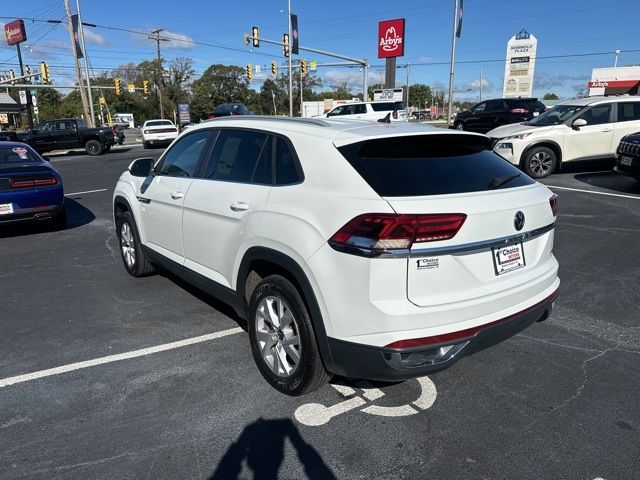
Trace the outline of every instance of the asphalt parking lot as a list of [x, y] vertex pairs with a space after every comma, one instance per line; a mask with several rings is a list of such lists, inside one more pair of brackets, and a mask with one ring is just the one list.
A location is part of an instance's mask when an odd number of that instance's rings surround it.
[[134, 157], [161, 155], [130, 144], [98, 157], [75, 154], [50, 157], [63, 176], [69, 216], [68, 229], [54, 232], [35, 227], [14, 227], [0, 231], [0, 479], [155, 478], [224, 479], [247, 478], [303, 478], [410, 479], [423, 478], [542, 479], [638, 479], [640, 468], [640, 184], [597, 165], [576, 167], [545, 180], [561, 198], [554, 251], [561, 265], [561, 295], [553, 316], [501, 344], [467, 358], [446, 371], [406, 383], [373, 385], [339, 379], [306, 397], [290, 398], [277, 393], [263, 380], [253, 362], [243, 323], [224, 305], [166, 273], [137, 280], [126, 274], [120, 259], [111, 216], [111, 195], [117, 178]]

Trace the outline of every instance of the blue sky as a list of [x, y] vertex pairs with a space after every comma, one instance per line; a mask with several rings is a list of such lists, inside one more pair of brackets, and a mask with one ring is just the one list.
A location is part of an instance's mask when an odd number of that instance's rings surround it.
[[[535, 0], [465, 0], [463, 27], [457, 50], [456, 89], [477, 88], [481, 68], [485, 79], [483, 97], [501, 97], [506, 47], [509, 38], [523, 28], [538, 37], [538, 57], [573, 54], [588, 54], [623, 50], [618, 65], [640, 64], [640, 44], [637, 31], [640, 18], [639, 0]], [[244, 66], [248, 63], [263, 65], [264, 73], [255, 77], [252, 87], [259, 89], [272, 60], [283, 61], [280, 47], [264, 44], [252, 51], [242, 42], [242, 33], [250, 31], [252, 25], [259, 25], [261, 37], [277, 39], [287, 30], [286, 0], [258, 0], [230, 1], [208, 0], [106, 2], [91, 0], [80, 0], [84, 21], [104, 26], [143, 31], [164, 27], [172, 38], [225, 46], [220, 48], [173, 40], [162, 44], [163, 58], [189, 57], [194, 60], [197, 74], [214, 62]], [[300, 45], [367, 58], [372, 65], [370, 82], [380, 81], [384, 73], [384, 61], [377, 59], [376, 41], [378, 20], [406, 17], [405, 55], [397, 63], [422, 64], [411, 67], [410, 83], [423, 83], [441, 87], [447, 85], [454, 0], [358, 1], [333, 0], [315, 1], [292, 0], [292, 11], [299, 15]], [[551, 59], [537, 58], [534, 94], [540, 96], [551, 90], [564, 98], [570, 98], [585, 87], [593, 67], [613, 66], [614, 53], [600, 55]], [[87, 27], [87, 51], [96, 72], [131, 61], [137, 63], [155, 56], [155, 44], [143, 36], [110, 29]], [[24, 62], [36, 66], [41, 59], [49, 62], [55, 83], [70, 84], [73, 80], [72, 58], [69, 46], [69, 36], [65, 26], [25, 20], [29, 41], [25, 45]], [[20, 2], [3, 0], [2, 15], [14, 18], [63, 19], [63, 0], [24, 0]], [[357, 69], [326, 67], [318, 71], [326, 86], [347, 82], [357, 91], [363, 76]], [[3, 43], [0, 49], [0, 73], [15, 66], [15, 49]], [[303, 54], [306, 59], [327, 62], [332, 60], [315, 54]], [[474, 99], [478, 91], [456, 94], [456, 99]], [[404, 85], [406, 77], [405, 70], [397, 70], [397, 85]]]

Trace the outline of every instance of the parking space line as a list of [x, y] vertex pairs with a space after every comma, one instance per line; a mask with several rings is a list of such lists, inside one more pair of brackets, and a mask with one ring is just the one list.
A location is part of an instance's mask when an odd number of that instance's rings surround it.
[[104, 189], [100, 189], [85, 191], [69, 193], [65, 194], [65, 196], [70, 196], [84, 194], [92, 193], [96, 193], [101, 192], [109, 190], [105, 188]]
[[571, 188], [545, 184], [549, 188], [572, 191], [601, 195], [633, 199], [640, 200], [640, 195], [629, 195], [609, 193], [590, 190]]
[[242, 328], [237, 327], [213, 333], [146, 348], [103, 357], [85, 361], [70, 364], [17, 376], [0, 379], [0, 388], [50, 376], [57, 375], [77, 370], [152, 354], [209, 341], [243, 332]]

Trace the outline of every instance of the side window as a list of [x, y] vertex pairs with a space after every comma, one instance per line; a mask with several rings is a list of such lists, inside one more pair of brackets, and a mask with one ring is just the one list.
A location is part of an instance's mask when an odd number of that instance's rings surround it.
[[504, 105], [502, 101], [489, 101], [491, 102], [487, 102], [485, 111], [488, 113], [495, 112], [499, 112], [505, 110], [505, 109]]
[[342, 106], [338, 106], [340, 107], [337, 107], [328, 113], [328, 115], [329, 117], [334, 116], [344, 115], [346, 113], [344, 107]]
[[487, 102], [482, 102], [471, 109], [472, 112], [475, 113], [480, 113], [484, 112], [487, 106]]
[[272, 185], [272, 168], [273, 148], [274, 138], [270, 136], [263, 148], [257, 163], [256, 163], [251, 181], [253, 183], [267, 185]]
[[617, 121], [620, 122], [640, 120], [640, 102], [619, 102], [617, 108], [618, 106], [618, 112]]
[[43, 133], [52, 133], [53, 129], [53, 123], [51, 122], [43, 122], [36, 127], [37, 131]]
[[206, 168], [205, 178], [209, 179], [247, 183], [251, 181], [258, 162], [268, 137], [266, 133], [244, 130], [225, 129], [220, 131]]
[[355, 113], [358, 114], [365, 114], [367, 113], [366, 106], [365, 104], [357, 104]]
[[586, 120], [588, 125], [597, 125], [601, 124], [610, 123], [611, 110], [612, 104], [605, 104], [601, 105], [597, 105], [588, 109], [581, 115], [578, 118]]
[[288, 143], [280, 137], [277, 137], [276, 143], [275, 160], [275, 185], [285, 185], [300, 182], [302, 179], [297, 167], [295, 157]]
[[192, 177], [197, 167], [200, 156], [211, 132], [207, 130], [201, 130], [185, 136], [175, 143], [166, 153], [159, 168], [158, 174], [163, 175], [181, 177]]
[[69, 131], [74, 130], [74, 123], [70, 121], [59, 121], [57, 122], [56, 123], [56, 131], [64, 132], [68, 132]]

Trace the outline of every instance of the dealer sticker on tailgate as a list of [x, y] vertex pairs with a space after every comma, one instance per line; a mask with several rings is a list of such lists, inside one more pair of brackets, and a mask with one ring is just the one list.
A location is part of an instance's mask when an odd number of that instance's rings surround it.
[[525, 260], [522, 242], [511, 244], [506, 246], [496, 247], [492, 249], [494, 264], [496, 275], [500, 275], [521, 268], [525, 266]]
[[0, 204], [0, 215], [9, 214], [10, 214], [14, 213], [13, 206], [12, 202], [7, 204]]

